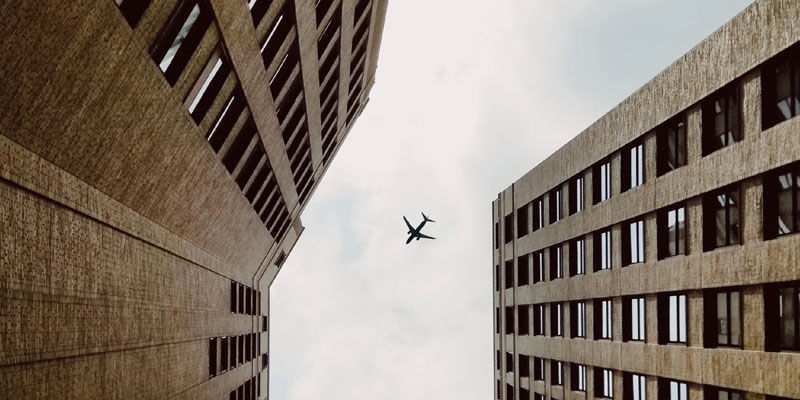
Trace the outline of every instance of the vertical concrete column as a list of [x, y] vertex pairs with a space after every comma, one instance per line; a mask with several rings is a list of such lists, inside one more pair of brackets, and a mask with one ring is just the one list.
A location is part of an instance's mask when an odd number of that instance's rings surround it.
[[645, 342], [649, 344], [658, 344], [658, 325], [657, 302], [658, 297], [656, 294], [653, 294], [645, 296]]
[[[586, 275], [592, 274], [595, 269], [594, 264], [594, 247], [595, 245], [593, 232], [588, 232], [584, 237], [585, 243], [584, 248], [585, 270]], [[599, 246], [599, 242], [597, 245]]]
[[623, 371], [615, 371], [613, 377], [613, 392], [614, 398], [623, 398], [624, 393], [623, 392], [624, 381], [623, 378]]
[[687, 164], [693, 164], [699, 161], [702, 156], [702, 117], [701, 113], [702, 107], [699, 103], [686, 110], [686, 123], [687, 155]]
[[742, 302], [743, 306], [742, 314], [743, 322], [743, 350], [765, 351], [765, 326], [763, 284], [756, 286], [749, 286], [744, 289]]
[[622, 267], [622, 252], [624, 248], [627, 249], [627, 244], [622, 244], [622, 233], [623, 225], [627, 225], [624, 222], [623, 223], [614, 225], [611, 229], [611, 239], [612, 247], [611, 268], [613, 269], [617, 269]]
[[644, 137], [643, 143], [644, 147], [644, 155], [645, 183], [654, 181], [656, 179], [657, 165], [657, 143], [655, 130], [654, 130], [647, 133]]
[[585, 319], [584, 323], [585, 329], [585, 336], [586, 340], [595, 340], [594, 333], [594, 307], [597, 303], [599, 307], [600, 300], [584, 300], [585, 308], [585, 314], [584, 312]]
[[569, 180], [562, 183], [561, 188], [561, 213], [562, 219], [567, 218], [569, 211]]
[[694, 290], [687, 293], [687, 345], [694, 347], [703, 347], [703, 315], [704, 311], [703, 294], [701, 290]]
[[761, 120], [762, 109], [761, 98], [761, 82], [760, 69], [755, 69], [741, 78], [740, 89], [741, 89], [742, 115], [741, 126], [742, 140], [749, 141], [757, 139], [761, 132], [762, 121]]
[[543, 213], [542, 218], [544, 222], [545, 227], [546, 226], [550, 225], [550, 195], [552, 195], [548, 192], [544, 194], [541, 196], [543, 203]]
[[587, 399], [595, 399], [594, 386], [594, 379], [601, 379], [600, 374], [595, 374], [596, 369], [599, 373], [599, 369], [596, 367], [588, 366], [587, 364], [586, 369], [586, 391], [585, 391]]
[[[645, 248], [645, 263], [655, 263], [658, 259], [658, 235], [657, 216], [657, 212], [648, 213], [644, 218], [644, 232], [645, 238], [644, 242]], [[648, 269], [653, 269], [653, 267], [648, 267]]]
[[[742, 243], [759, 242], [763, 242], [763, 200], [762, 177], [758, 176], [743, 182], [740, 188], [741, 203], [740, 220], [742, 236]], [[746, 262], [750, 260], [739, 260], [742, 262]]]
[[646, 376], [646, 398], [651, 399], [658, 399], [658, 378], [655, 376]]
[[[614, 297], [612, 300], [612, 340], [617, 341], [622, 341], [623, 333], [623, 299], [620, 297]], [[617, 393], [616, 388], [615, 389], [615, 393]]]
[[549, 304], [545, 305], [547, 306], [543, 306], [544, 322], [543, 327], [544, 325], [544, 335], [547, 336], [551, 336], [552, 329], [551, 310]]
[[583, 173], [584, 179], [584, 208], [585, 210], [589, 208], [593, 205], [593, 180], [594, 178], [592, 172], [592, 166]]
[[621, 153], [617, 151], [611, 155], [610, 160], [610, 164], [611, 168], [610, 172], [611, 192], [611, 197], [619, 195], [621, 192]]
[[702, 198], [693, 198], [686, 201], [686, 224], [688, 225], [686, 233], [687, 235], [687, 254], [698, 254], [703, 252], [703, 235], [702, 202]]
[[543, 277], [543, 281], [547, 282], [551, 281], [552, 278], [550, 274], [550, 247], [545, 248], [541, 249], [543, 255], [542, 260], [543, 265], [542, 266]]

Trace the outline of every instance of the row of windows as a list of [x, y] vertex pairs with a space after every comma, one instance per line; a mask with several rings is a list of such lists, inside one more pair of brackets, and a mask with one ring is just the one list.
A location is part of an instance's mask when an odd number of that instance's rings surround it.
[[243, 335], [215, 337], [209, 339], [209, 377], [212, 378], [221, 373], [255, 359], [260, 348], [260, 335], [253, 333]]
[[[767, 129], [800, 114], [800, 42], [764, 63], [761, 68], [762, 106], [762, 130]], [[735, 81], [706, 98], [702, 102], [702, 155], [705, 156], [741, 140], [741, 122], [742, 105], [739, 81]], [[686, 114], [685, 110], [654, 129], [656, 137], [656, 168], [658, 177], [687, 164]], [[621, 148], [620, 191], [624, 192], [645, 182], [645, 168], [643, 142], [641, 138]], [[544, 209], [544, 195], [517, 209], [517, 239], [545, 226]], [[611, 198], [611, 165], [610, 156], [591, 167], [592, 181], [592, 204], [597, 204]], [[584, 209], [583, 176], [579, 175], [565, 183], [569, 186], [569, 216]], [[549, 224], [562, 219], [563, 201], [562, 184], [548, 192]], [[506, 217], [505, 244], [513, 240], [513, 230], [508, 225], [513, 219]], [[495, 248], [499, 247], [499, 229], [496, 227]], [[794, 229], [797, 224], [793, 222], [787, 229]]]
[[[196, 124], [201, 125], [211, 109], [219, 109], [218, 114], [206, 133], [206, 138], [223, 163], [270, 232], [277, 239], [282, 237], [290, 225], [289, 214], [268, 160], [245, 99], [232, 68], [224, 46], [220, 43], [212, 50], [198, 76], [186, 95], [184, 103], [192, 119]], [[193, 58], [205, 58], [205, 54], [195, 55], [210, 27], [215, 26], [213, 12], [206, 0], [183, 0], [178, 2], [150, 49], [150, 55], [170, 85], [175, 86]], [[131, 26], [135, 27], [149, 5], [150, 1], [115, 0]], [[252, 0], [247, 4], [250, 8], [256, 25], [265, 14], [271, 2], [263, 0]], [[230, 91], [226, 101], [220, 102], [222, 91]]]
[[[764, 287], [765, 321], [765, 347], [767, 351], [790, 350], [800, 350], [800, 282], [767, 285]], [[704, 347], [709, 348], [720, 346], [743, 347], [743, 329], [744, 313], [742, 288], [726, 288], [703, 291], [703, 317], [702, 330]], [[546, 304], [521, 305], [505, 307], [504, 334], [531, 335], [545, 335], [548, 330], [546, 309], [549, 308], [549, 335], [555, 337], [564, 336], [565, 311], [563, 302]], [[689, 301], [686, 292], [660, 293], [656, 298], [656, 336], [659, 344], [687, 344], [689, 318], [688, 313]], [[621, 298], [621, 341], [645, 341], [648, 334], [647, 323], [646, 301], [644, 296], [630, 296]], [[612, 298], [592, 300], [594, 340], [613, 340], [615, 315]], [[574, 338], [586, 338], [586, 300], [569, 301], [569, 337]], [[500, 333], [501, 321], [500, 308], [496, 308], [495, 333]]]
[[[628, 372], [622, 372], [622, 398], [626, 400], [647, 400], [647, 379], [656, 379], [657, 385], [657, 399], [670, 400], [690, 400], [690, 391], [686, 382], [660, 377], [650, 377], [640, 374]], [[574, 392], [585, 392], [587, 388], [587, 365], [550, 360], [550, 386], [564, 386], [564, 368], [567, 363], [571, 377], [569, 389]], [[594, 398], [614, 398], [614, 375], [619, 372], [609, 369], [598, 367], [593, 367], [594, 375]], [[744, 392], [707, 385], [703, 385], [703, 399], [734, 400], [745, 400]], [[545, 381], [545, 360], [537, 357], [533, 357], [534, 371], [533, 380]], [[520, 387], [519, 394], [519, 400], [544, 399], [544, 395], [534, 392], [532, 398], [529, 390]], [[529, 377], [528, 356], [519, 355], [520, 371], [520, 377]], [[516, 399], [513, 385], [506, 383], [506, 400], [512, 400]], [[496, 396], [499, 400], [502, 392], [502, 381], [498, 379]], [[770, 400], [779, 400], [784, 398], [772, 396], [766, 396]], [[513, 357], [506, 362], [514, 364]], [[521, 370], [525, 365], [525, 373]]]
[[[800, 232], [800, 162], [768, 172], [763, 175], [763, 217], [764, 239], [769, 240], [787, 234]], [[704, 195], [702, 203], [703, 252], [718, 248], [742, 243], [741, 230], [742, 199], [738, 183]], [[583, 236], [564, 243], [517, 257], [516, 287], [546, 281], [545, 266], [549, 265], [549, 280], [564, 278], [564, 252], [568, 253], [569, 277], [586, 273], [586, 241]], [[687, 253], [687, 232], [688, 224], [686, 206], [681, 203], [656, 211], [656, 242], [658, 260]], [[646, 232], [645, 217], [640, 217], [621, 223], [621, 265], [626, 266], [645, 262]], [[608, 227], [593, 233], [593, 272], [612, 268], [612, 229]], [[505, 289], [515, 286], [514, 278], [513, 259], [505, 262]], [[495, 267], [495, 290], [501, 290], [500, 279], [500, 266]]]
[[230, 392], [229, 396], [229, 400], [255, 400], [261, 396], [261, 374], [259, 371], [255, 376], [251, 377], [248, 381], [239, 386], [238, 388]]
[[230, 283], [230, 312], [251, 315], [260, 315], [261, 294], [260, 291], [251, 288], [243, 284], [232, 281]]

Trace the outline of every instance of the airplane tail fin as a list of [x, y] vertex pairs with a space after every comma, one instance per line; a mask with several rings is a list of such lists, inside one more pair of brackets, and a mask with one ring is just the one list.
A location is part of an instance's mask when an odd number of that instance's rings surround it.
[[425, 215], [424, 213], [421, 213], [425, 221], [434, 222], [435, 222], [434, 220], [430, 219], [426, 216]]

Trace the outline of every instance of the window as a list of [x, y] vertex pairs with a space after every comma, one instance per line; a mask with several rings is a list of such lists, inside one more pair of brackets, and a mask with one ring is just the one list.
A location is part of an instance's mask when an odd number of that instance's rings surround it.
[[212, 19], [211, 14], [204, 3], [196, 0], [185, 0], [177, 6], [171, 17], [160, 33], [150, 52], [153, 59], [162, 71], [171, 86], [175, 84], [188, 63], [210, 24]]
[[495, 245], [495, 249], [499, 249], [500, 238], [499, 237], [499, 223], [497, 222], [495, 222], [495, 242], [494, 240]]
[[534, 380], [544, 381], [545, 377], [545, 360], [542, 358], [534, 357]]
[[519, 369], [519, 373], [520, 377], [529, 377], [529, 357], [525, 355], [519, 355], [518, 357], [519, 366], [518, 364]]
[[621, 191], [623, 192], [635, 187], [642, 185], [644, 181], [643, 143], [638, 141], [621, 150]]
[[530, 399], [530, 394], [529, 390], [521, 387], [519, 389], [520, 396], [520, 400], [525, 399]]
[[518, 334], [521, 335], [529, 335], [529, 313], [527, 305], [519, 305], [517, 309], [518, 315], [517, 314]]
[[514, 334], [514, 306], [506, 306], [505, 309], [505, 334]]
[[795, 46], [779, 54], [764, 64], [761, 75], [762, 99], [762, 129], [766, 130], [777, 124], [800, 114], [800, 69], [800, 47]]
[[236, 313], [237, 311], [237, 283], [231, 280], [230, 285], [230, 312], [232, 313]]
[[131, 27], [135, 28], [152, 0], [114, 0], [126, 20]]
[[661, 176], [686, 164], [686, 139], [685, 116], [682, 112], [680, 115], [668, 121], [657, 128], [657, 175]]
[[537, 283], [544, 280], [544, 255], [543, 251], [533, 252], [533, 283]]
[[500, 267], [499, 265], [495, 265], [495, 291], [500, 291], [501, 287], [500, 279]]
[[551, 385], [563, 385], [563, 366], [561, 361], [551, 361]]
[[551, 326], [550, 324], [551, 329], [550, 336], [563, 336], [563, 332], [562, 329], [563, 325], [562, 320], [562, 303], [552, 303], [550, 306]]
[[687, 323], [687, 307], [685, 294], [670, 294], [659, 296], [658, 307], [659, 339], [659, 344], [672, 343], [686, 343]]
[[594, 271], [597, 271], [611, 269], [612, 255], [611, 228], [605, 230], [596, 232], [594, 234]]
[[575, 302], [570, 302], [570, 320], [571, 338], [585, 338], [585, 303], [582, 301]]
[[229, 344], [228, 341], [228, 337], [223, 336], [221, 339], [221, 366], [220, 370], [225, 372], [228, 368], [229, 362], [229, 357], [228, 348]]
[[541, 197], [533, 201], [532, 206], [532, 223], [533, 221], [532, 231], [535, 231], [544, 227], [544, 201]]
[[689, 398], [687, 383], [663, 378], [659, 378], [658, 385], [659, 395], [659, 399], [680, 400], [688, 400]]
[[534, 400], [545, 400], [545, 396], [543, 394], [535, 393], [534, 394]]
[[505, 262], [504, 266], [505, 278], [505, 289], [508, 289], [513, 287], [514, 281], [513, 260], [510, 260]]
[[509, 399], [513, 400], [515, 399], [514, 394], [514, 386], [513, 386], [510, 384], [506, 384], [506, 398], [507, 400]]
[[742, 316], [742, 295], [740, 290], [727, 290], [725, 291], [707, 291], [704, 295], [704, 343], [705, 347], [723, 346], [729, 346], [742, 347], [742, 342], [743, 319]]
[[623, 400], [646, 400], [646, 381], [645, 376], [631, 373], [623, 373]]
[[250, 10], [253, 21], [254, 26], [258, 26], [261, 20], [267, 12], [272, 2], [271, 0], [248, 0], [248, 7]]
[[644, 297], [632, 297], [623, 299], [623, 341], [645, 341], [645, 328], [646, 324], [645, 313], [645, 301]]
[[703, 101], [702, 110], [702, 152], [703, 156], [710, 154], [720, 149], [730, 145], [740, 140], [740, 119], [741, 107], [740, 96], [738, 88], [738, 81], [733, 83], [714, 93]]
[[583, 210], [584, 208], [584, 179], [582, 175], [580, 175], [569, 181], [569, 214], [572, 215]]
[[772, 239], [782, 235], [800, 232], [800, 214], [798, 210], [800, 203], [800, 163], [773, 171], [765, 175], [763, 187], [764, 203], [764, 239]]
[[506, 371], [509, 372], [513, 372], [514, 370], [514, 361], [513, 354], [507, 352], [506, 355]]
[[593, 167], [592, 183], [593, 181], [593, 203], [597, 204], [610, 198], [611, 194], [611, 185], [610, 174], [611, 168], [610, 161], [605, 160], [597, 164]]
[[602, 300], [594, 300], [594, 334], [596, 339], [612, 339], [612, 301], [609, 299]]
[[800, 351], [800, 283], [795, 282], [788, 284], [772, 285], [764, 287], [765, 303], [765, 331], [766, 347], [767, 351], [785, 350]]
[[744, 400], [745, 398], [744, 394], [741, 392], [728, 389], [723, 389], [715, 387], [709, 386], [704, 387], [704, 399], [715, 400]]
[[585, 243], [584, 239], [580, 238], [581, 239], [576, 239], [570, 242], [569, 261], [570, 276], [585, 274]]
[[586, 366], [577, 364], [571, 364], [571, 390], [576, 391], [586, 391]]
[[687, 253], [686, 242], [686, 214], [684, 205], [680, 205], [659, 211], [657, 215], [657, 237], [658, 247], [657, 251], [659, 260], [660, 259]]
[[499, 371], [501, 369], [502, 359], [500, 350], [496, 350], [496, 369]]
[[645, 261], [644, 256], [644, 220], [640, 219], [623, 224], [622, 238], [624, 247], [622, 253], [623, 265], [629, 265], [637, 263], [642, 263]]
[[609, 369], [599, 368], [595, 367], [595, 375], [594, 379], [595, 387], [595, 397], [612, 398], [613, 396], [613, 371]]
[[563, 260], [562, 245], [558, 244], [550, 248], [550, 280], [561, 278], [563, 278]]
[[240, 361], [237, 355], [237, 351], [238, 347], [237, 343], [238, 341], [238, 337], [236, 336], [231, 336], [230, 339], [230, 357], [231, 355], [230, 368], [232, 369], [236, 367], [240, 362]]
[[561, 187], [558, 187], [549, 192], [549, 221], [551, 224], [558, 221], [562, 219], [562, 191]]
[[533, 305], [534, 331], [534, 335], [544, 335], [544, 326], [545, 310], [543, 304]]
[[528, 260], [531, 254], [527, 254], [517, 258], [517, 286], [523, 286], [529, 284], [529, 275], [528, 273], [529, 269]]
[[732, 186], [713, 193], [704, 197], [703, 212], [704, 226], [703, 231], [704, 241], [703, 245], [704, 251], [713, 250], [714, 248], [736, 244], [740, 244], [740, 198], [738, 186]]
[[495, 333], [499, 334], [500, 332], [500, 326], [501, 320], [500, 309], [501, 308], [497, 307], [495, 309]]
[[230, 72], [230, 66], [223, 54], [221, 49], [217, 49], [212, 55], [186, 100], [188, 110], [193, 120], [197, 123], [201, 122], [214, 101], [217, 97], [222, 87]]
[[209, 377], [214, 377], [217, 373], [217, 338], [211, 338], [209, 341]]
[[529, 233], [528, 223], [529, 217], [529, 208], [530, 204], [526, 204], [521, 207], [516, 211], [517, 217], [517, 238], [521, 238]]
[[513, 213], [506, 216], [505, 215], [504, 224], [504, 243], [506, 244], [511, 242], [513, 238]]

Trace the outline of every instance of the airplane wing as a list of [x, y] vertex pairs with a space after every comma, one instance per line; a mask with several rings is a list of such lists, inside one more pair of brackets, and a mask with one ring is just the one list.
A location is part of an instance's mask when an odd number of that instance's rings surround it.
[[403, 218], [407, 226], [410, 231], [414, 231], [416, 229], [414, 229], [404, 215]]
[[417, 236], [421, 238], [430, 239], [434, 239], [436, 238], [432, 237], [419, 233], [415, 236]]

